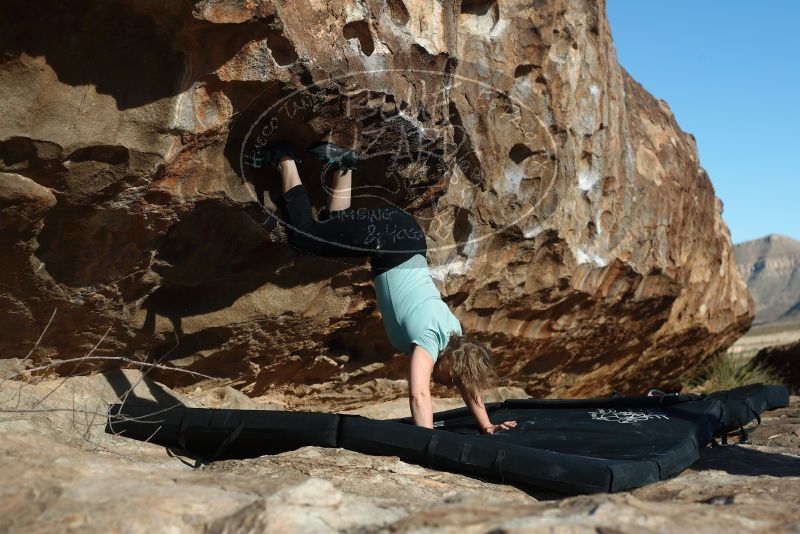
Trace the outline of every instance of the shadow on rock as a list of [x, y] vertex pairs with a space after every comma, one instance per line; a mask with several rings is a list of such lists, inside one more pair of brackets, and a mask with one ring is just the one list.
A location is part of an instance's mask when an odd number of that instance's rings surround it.
[[[223, 39], [213, 39], [220, 32], [220, 25], [194, 19], [190, 3], [169, 2], [145, 14], [142, 6], [129, 6], [122, 2], [94, 2], [83, 0], [66, 4], [53, 0], [33, 2], [10, 0], [0, 6], [3, 51], [15, 57], [24, 53], [31, 56], [43, 56], [62, 82], [73, 86], [92, 85], [100, 93], [112, 96], [119, 110], [134, 108], [181, 93], [197, 79], [215, 70], [231, 58], [249, 41], [268, 38], [276, 32], [267, 24], [243, 25]], [[183, 37], [191, 41], [192, 34], [198, 40], [212, 39], [214, 47], [204, 47], [202, 56], [193, 57], [174, 43]], [[191, 67], [187, 78], [187, 64]]]
[[[135, 377], [136, 383], [133, 383], [129, 377], [122, 369], [116, 368], [104, 372], [103, 375], [113, 390], [120, 402], [140, 406], [163, 406], [165, 407], [183, 405], [183, 402], [173, 395], [164, 387], [145, 376]], [[136, 389], [139, 384], [144, 384], [147, 388], [148, 393], [153, 398], [146, 398], [137, 394]]]
[[733, 475], [756, 476], [766, 475], [777, 477], [795, 477], [800, 476], [800, 462], [796, 457], [784, 454], [762, 452], [746, 446], [734, 445], [705, 449], [701, 458], [692, 468], [699, 470], [721, 470]]

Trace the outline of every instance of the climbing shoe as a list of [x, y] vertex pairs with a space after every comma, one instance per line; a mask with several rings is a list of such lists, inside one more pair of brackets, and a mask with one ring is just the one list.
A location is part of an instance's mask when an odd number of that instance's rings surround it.
[[337, 168], [355, 169], [358, 158], [357, 154], [353, 151], [328, 142], [316, 142], [309, 146], [307, 150], [312, 156]]
[[277, 168], [281, 158], [287, 156], [299, 163], [300, 159], [296, 157], [292, 144], [288, 141], [277, 141], [279, 142], [270, 143], [259, 148], [253, 156], [249, 158], [248, 164], [252, 167], [258, 169], [266, 165], [270, 165]]

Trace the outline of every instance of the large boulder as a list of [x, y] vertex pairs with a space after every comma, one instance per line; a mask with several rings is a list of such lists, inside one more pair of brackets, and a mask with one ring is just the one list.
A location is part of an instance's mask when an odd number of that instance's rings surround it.
[[754, 364], [771, 369], [782, 379], [784, 385], [789, 388], [792, 393], [796, 393], [800, 392], [800, 342], [796, 342], [782, 345], [763, 348], [757, 353], [753, 359]]
[[[721, 205], [700, 162], [693, 137], [681, 131], [665, 102], [654, 99], [618, 65], [602, 1], [367, 0], [284, 3], [256, 0], [70, 2], [6, 0], [1, 7], [0, 153], [3, 265], [0, 274], [0, 355], [21, 358], [35, 345], [30, 362], [52, 361], [58, 373], [121, 362], [96, 359], [108, 356], [145, 360], [226, 379], [251, 396], [280, 392], [309, 406], [345, 407], [401, 395], [406, 360], [394, 352], [384, 335], [366, 263], [304, 257], [287, 247], [274, 215], [279, 182], [271, 170], [254, 170], [246, 164], [262, 143], [290, 137], [299, 148], [322, 136], [357, 145], [364, 158], [355, 176], [356, 205], [397, 204], [412, 211], [427, 231], [430, 263], [444, 295], [466, 330], [490, 343], [505, 383], [534, 395], [581, 395], [640, 391], [649, 385], [674, 386], [681, 374], [732, 343], [752, 321], [753, 305], [736, 267]], [[321, 167], [303, 154], [301, 169], [314, 202], [322, 205], [326, 184]], [[202, 378], [199, 374], [169, 373], [158, 367], [154, 375], [176, 387]], [[93, 351], [90, 361], [56, 365]]]

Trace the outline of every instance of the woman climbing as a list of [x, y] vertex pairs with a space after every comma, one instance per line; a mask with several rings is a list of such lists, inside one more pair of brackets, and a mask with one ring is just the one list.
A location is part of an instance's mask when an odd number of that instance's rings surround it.
[[457, 388], [476, 419], [483, 434], [516, 427], [514, 420], [493, 424], [489, 419], [480, 394], [489, 384], [494, 374], [490, 353], [483, 345], [462, 335], [460, 323], [444, 302], [432, 280], [426, 258], [427, 249], [424, 233], [412, 215], [397, 207], [351, 209], [352, 172], [358, 160], [355, 153], [331, 143], [319, 142], [309, 147], [309, 154], [325, 162], [325, 169], [332, 169], [333, 178], [326, 209], [321, 210], [317, 221], [312, 216], [310, 201], [297, 170], [295, 153], [291, 144], [284, 141], [263, 146], [251, 163], [257, 168], [269, 163], [277, 168], [281, 176], [283, 194], [278, 203], [286, 222], [288, 244], [301, 253], [327, 257], [369, 257], [373, 274], [377, 301], [389, 340], [396, 349], [410, 355], [409, 404], [415, 425], [433, 428], [433, 414], [430, 387], [431, 379], [445, 386]]

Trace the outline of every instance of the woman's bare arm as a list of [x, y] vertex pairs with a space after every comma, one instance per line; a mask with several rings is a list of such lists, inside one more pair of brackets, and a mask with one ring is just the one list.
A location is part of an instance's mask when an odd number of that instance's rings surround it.
[[463, 384], [459, 383], [458, 387], [463, 399], [478, 422], [481, 432], [491, 434], [495, 432], [512, 428], [516, 426], [516, 421], [507, 421], [496, 425], [491, 423], [481, 396], [477, 393], [473, 395]]
[[412, 416], [415, 424], [421, 426], [429, 428], [433, 428], [433, 413], [430, 386], [430, 380], [434, 365], [432, 357], [426, 350], [419, 346], [415, 346], [411, 356], [409, 383], [409, 402]]

